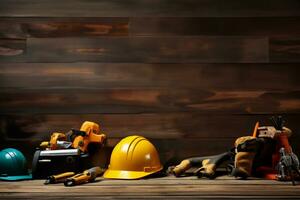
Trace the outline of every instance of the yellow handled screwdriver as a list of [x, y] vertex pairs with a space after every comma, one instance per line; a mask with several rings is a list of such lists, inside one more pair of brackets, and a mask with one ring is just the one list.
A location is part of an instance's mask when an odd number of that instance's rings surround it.
[[74, 176], [76, 174], [73, 172], [65, 172], [65, 173], [54, 175], [47, 177], [46, 181], [44, 183], [45, 185], [50, 184], [60, 183], [64, 182], [67, 178]]
[[68, 178], [64, 181], [64, 185], [67, 186], [72, 186], [82, 184], [88, 182], [93, 182], [96, 178], [97, 177], [104, 173], [105, 170], [99, 167], [94, 167], [89, 169], [84, 171], [85, 172], [80, 173]]

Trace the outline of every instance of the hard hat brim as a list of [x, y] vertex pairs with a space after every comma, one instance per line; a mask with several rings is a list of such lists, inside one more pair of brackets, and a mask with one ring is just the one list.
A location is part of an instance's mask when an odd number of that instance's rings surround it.
[[0, 180], [5, 181], [15, 181], [28, 180], [32, 180], [32, 174], [28, 174], [30, 175], [26, 175], [10, 176], [0, 176]]
[[103, 176], [104, 178], [113, 179], [139, 179], [147, 176], [157, 172], [161, 170], [162, 168], [162, 167], [154, 171], [148, 172], [133, 171], [115, 170], [109, 170], [111, 169], [106, 170]]

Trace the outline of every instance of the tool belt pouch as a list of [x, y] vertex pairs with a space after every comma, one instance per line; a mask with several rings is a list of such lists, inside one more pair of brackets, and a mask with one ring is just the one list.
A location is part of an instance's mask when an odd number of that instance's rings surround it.
[[256, 137], [248, 136], [238, 138], [235, 142], [235, 150], [236, 152], [234, 164], [234, 168], [232, 172], [232, 175], [236, 177], [246, 178], [250, 176], [251, 176], [253, 163], [255, 156], [259, 146], [259, 142]]

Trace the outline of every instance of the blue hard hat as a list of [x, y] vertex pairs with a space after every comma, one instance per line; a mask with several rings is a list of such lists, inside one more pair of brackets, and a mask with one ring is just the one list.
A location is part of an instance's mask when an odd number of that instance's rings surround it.
[[19, 150], [12, 148], [8, 148], [0, 151], [0, 180], [14, 181], [19, 180], [25, 180], [32, 179], [32, 175], [28, 173], [26, 158], [24, 156]]

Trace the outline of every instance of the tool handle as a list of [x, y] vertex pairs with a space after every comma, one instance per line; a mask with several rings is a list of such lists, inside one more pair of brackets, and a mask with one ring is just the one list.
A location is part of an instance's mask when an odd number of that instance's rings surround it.
[[65, 186], [72, 186], [84, 183], [88, 181], [90, 177], [90, 174], [85, 171], [85, 172], [78, 174], [76, 174], [76, 175], [66, 179], [66, 181], [64, 183]]
[[104, 169], [103, 169], [99, 167], [93, 167], [93, 168], [86, 170], [82, 173], [77, 174], [67, 179], [66, 180], [64, 183], [65, 186], [72, 186], [77, 185], [95, 180], [96, 177], [104, 173]]
[[105, 170], [102, 168], [98, 167], [94, 167], [88, 170], [88, 173], [89, 171], [91, 178], [90, 176], [90, 180], [92, 180], [99, 176], [103, 174]]
[[75, 174], [74, 172], [67, 172], [60, 174], [52, 176], [57, 180], [58, 180], [66, 178], [72, 176], [76, 175]]
[[50, 184], [63, 182], [68, 178], [75, 175], [75, 173], [73, 172], [67, 172], [63, 173], [56, 175], [49, 176], [46, 180], [44, 184]]
[[179, 165], [175, 166], [175, 167], [172, 171], [175, 176], [179, 176], [189, 169], [191, 168], [191, 164], [190, 160], [186, 159], [187, 160], [183, 160]]

